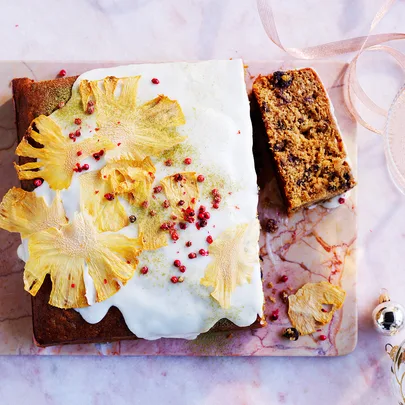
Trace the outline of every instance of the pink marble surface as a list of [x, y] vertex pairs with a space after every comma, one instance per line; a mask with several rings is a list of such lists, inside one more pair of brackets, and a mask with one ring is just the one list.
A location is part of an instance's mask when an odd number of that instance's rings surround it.
[[[320, 206], [299, 212], [289, 218], [285, 215], [277, 184], [268, 155], [268, 139], [261, 126], [254, 124], [254, 146], [259, 188], [259, 219], [262, 225], [260, 243], [265, 301], [265, 319], [269, 321], [266, 326], [258, 330], [204, 335], [193, 341], [174, 339], [124, 341], [108, 344], [71, 345], [39, 348], [33, 343], [30, 310], [30, 296], [21, 289], [23, 264], [15, 255], [20, 241], [18, 237], [0, 229], [0, 255], [2, 259], [0, 269], [0, 354], [64, 355], [147, 355], [226, 356], [338, 356], [352, 353], [357, 343], [356, 266], [357, 215], [356, 190], [352, 191], [345, 203], [334, 209], [326, 209]], [[281, 298], [281, 291], [291, 295], [307, 282], [318, 282], [326, 280], [342, 287], [346, 292], [346, 298], [342, 309], [336, 312], [330, 324], [319, 328], [311, 335], [300, 338], [298, 342], [292, 342], [281, 337], [282, 332], [291, 325], [287, 315], [287, 305]], [[0, 109], [2, 117], [0, 132], [0, 160], [2, 167], [0, 182], [0, 199], [12, 185], [20, 187], [12, 162], [16, 157], [14, 153], [17, 135], [13, 128], [14, 115], [11, 106], [11, 93], [8, 83], [14, 77], [29, 77], [38, 80], [52, 79], [59, 70], [59, 63], [41, 62], [0, 62], [0, 76], [4, 81], [0, 85], [0, 98], [4, 100], [4, 107]], [[357, 137], [356, 124], [343, 106], [343, 77], [347, 64], [335, 61], [311, 61], [310, 66], [314, 68], [320, 76], [335, 107], [335, 111], [354, 172], [357, 168]], [[255, 77], [277, 70], [309, 66], [308, 61], [273, 61], [261, 62], [245, 61], [247, 68], [245, 77], [249, 94]], [[72, 76], [98, 67], [111, 65], [111, 63], [91, 63], [65, 62], [64, 67]], [[278, 222], [278, 230], [270, 235], [265, 230], [265, 224], [269, 217]], [[279, 311], [279, 319], [273, 322], [269, 319], [273, 311]], [[324, 342], [319, 339], [320, 334], [328, 337]], [[282, 276], [288, 276], [287, 282], [280, 282]]]
[[[119, 404], [278, 404], [326, 404], [334, 405], [375, 404], [396, 404], [389, 393], [390, 362], [382, 347], [387, 341], [398, 342], [405, 337], [404, 332], [392, 340], [378, 335], [372, 330], [370, 315], [381, 286], [388, 287], [393, 298], [404, 304], [403, 248], [405, 241], [405, 199], [391, 183], [386, 168], [381, 137], [359, 129], [358, 211], [359, 215], [358, 266], [358, 281], [359, 339], [357, 348], [351, 355], [332, 359], [288, 358], [212, 358], [116, 357], [28, 357], [16, 356], [0, 357], [0, 396], [2, 404]], [[260, 25], [253, 0], [237, 1], [160, 1], [76, 0], [63, 3], [45, 0], [35, 6], [26, 0], [10, 2], [3, 0], [1, 4], [0, 33], [3, 39], [1, 58], [34, 60], [111, 59], [173, 60], [242, 57], [246, 59], [280, 59], [283, 54], [268, 41]], [[276, 9], [282, 38], [291, 46], [308, 46], [327, 41], [364, 34], [381, 1], [346, 1], [292, 0], [288, 2], [277, 2]], [[364, 56], [359, 65], [360, 80], [370, 95], [381, 105], [387, 107], [403, 79], [399, 70], [386, 58], [375, 52]], [[377, 33], [404, 30], [405, 2], [400, 0], [378, 28]], [[405, 44], [394, 44], [404, 52]], [[293, 16], [296, 28], [290, 28]]]

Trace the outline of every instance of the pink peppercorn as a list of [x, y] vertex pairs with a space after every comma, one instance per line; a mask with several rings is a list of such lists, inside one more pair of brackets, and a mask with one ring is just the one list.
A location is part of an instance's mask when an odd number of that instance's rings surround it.
[[175, 231], [171, 231], [170, 234], [172, 240], [177, 241], [179, 238], [179, 236], [177, 232]]
[[270, 318], [271, 321], [275, 321], [278, 320], [279, 316], [279, 310], [277, 309], [273, 311], [272, 311], [269, 318]]

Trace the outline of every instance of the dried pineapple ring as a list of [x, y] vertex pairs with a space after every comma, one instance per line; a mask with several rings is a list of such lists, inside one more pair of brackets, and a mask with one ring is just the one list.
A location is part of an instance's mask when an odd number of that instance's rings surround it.
[[[152, 199], [148, 208], [141, 211], [139, 213], [137, 222], [139, 223], [139, 233], [141, 236], [143, 243], [144, 250], [155, 250], [168, 245], [168, 233], [162, 230], [161, 226], [167, 219], [165, 217], [166, 213], [163, 209], [160, 203]], [[149, 214], [152, 210], [156, 213], [153, 217]]]
[[[319, 324], [324, 325], [330, 322], [335, 311], [341, 308], [345, 299], [346, 292], [343, 289], [328, 282], [323, 281], [318, 283], [308, 283], [299, 289], [295, 294], [288, 297], [289, 304], [288, 315], [293, 326], [298, 330], [301, 335], [306, 335], [315, 332]], [[333, 305], [330, 311], [323, 311], [323, 305]]]
[[259, 239], [260, 226], [257, 220], [249, 224], [242, 224], [229, 228], [220, 234], [218, 238], [210, 245], [209, 251], [211, 256], [213, 256], [213, 261], [207, 266], [204, 276], [200, 281], [201, 285], [214, 288], [211, 295], [223, 308], [228, 309], [231, 304], [231, 297], [232, 293], [238, 285], [251, 282], [251, 276], [254, 266], [258, 259], [257, 243]]
[[141, 161], [121, 159], [119, 160], [108, 162], [106, 166], [101, 170], [102, 179], [107, 179], [110, 183], [114, 193], [125, 196], [131, 204], [137, 205], [141, 205], [144, 201], [148, 201], [150, 196], [156, 170], [150, 158], [148, 157]]
[[73, 221], [59, 229], [51, 228], [34, 234], [30, 237], [28, 245], [29, 253], [29, 258], [26, 264], [24, 274], [24, 286], [26, 291], [35, 296], [40, 288], [47, 274], [50, 274], [53, 286], [50, 297], [49, 304], [59, 308], [75, 308], [88, 306], [83, 275], [87, 264], [89, 274], [94, 283], [96, 294], [96, 302], [101, 302], [113, 295], [132, 277], [138, 262], [137, 258], [142, 250], [142, 243], [140, 238], [133, 239], [120, 234], [98, 233], [92, 222], [92, 218], [87, 213], [81, 213], [76, 215]]
[[20, 232], [22, 238], [26, 238], [36, 232], [52, 227], [58, 228], [67, 223], [64, 208], [58, 192], [51, 205], [47, 205], [43, 197], [39, 197], [34, 193], [25, 191], [19, 188], [12, 187], [4, 197], [0, 205], [0, 228], [4, 229], [10, 232]]
[[[41, 148], [33, 147], [28, 141], [28, 137], [24, 137], [16, 149], [16, 155], [21, 156], [40, 159], [36, 162], [32, 162], [21, 165], [14, 164], [20, 180], [26, 180], [41, 177], [49, 184], [50, 188], [57, 190], [65, 189], [70, 186], [76, 164], [90, 155], [103, 149], [109, 150], [115, 147], [113, 143], [107, 139], [97, 135], [80, 142], [73, 143], [68, 137], [64, 136], [60, 127], [49, 117], [42, 115], [32, 121], [28, 131], [31, 138], [45, 147]], [[34, 130], [33, 125], [37, 128], [39, 132]], [[40, 169], [40, 171], [32, 171], [35, 169]], [[80, 150], [80, 156], [77, 155]]]
[[[159, 156], [163, 151], [167, 150], [184, 141], [187, 138], [177, 134], [176, 127], [185, 124], [185, 118], [180, 106], [177, 102], [162, 95], [140, 106], [136, 105], [137, 87], [140, 76], [130, 77], [120, 79], [109, 76], [102, 81], [98, 80], [94, 81], [82, 80], [79, 88], [84, 110], [87, 110], [87, 102], [95, 100], [97, 114], [96, 118], [99, 129], [98, 133], [108, 138], [119, 147], [108, 154], [109, 158], [118, 159], [120, 158], [142, 160], [149, 156]], [[121, 87], [120, 93], [117, 97], [115, 91], [119, 83]]]
[[[199, 196], [199, 192], [197, 184], [197, 176], [195, 172], [181, 172], [174, 175], [168, 176], [161, 180], [161, 184], [168, 199], [174, 215], [175, 215], [180, 219], [184, 219], [184, 210], [188, 208], [194, 209], [197, 200]], [[182, 203], [179, 204], [180, 200]]]
[[129, 224], [128, 216], [124, 208], [117, 198], [110, 200], [105, 197], [111, 194], [113, 197], [113, 189], [109, 183], [101, 178], [100, 172], [94, 171], [81, 175], [79, 179], [80, 183], [80, 207], [82, 212], [85, 211], [94, 218], [94, 222], [98, 230], [102, 232], [111, 231], [118, 231]]

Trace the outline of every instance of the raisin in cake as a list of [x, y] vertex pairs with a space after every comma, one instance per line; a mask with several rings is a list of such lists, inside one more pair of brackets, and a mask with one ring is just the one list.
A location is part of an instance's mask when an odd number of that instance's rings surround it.
[[280, 188], [289, 214], [303, 208], [339, 195], [354, 187], [355, 183], [351, 169], [347, 160], [346, 150], [335, 119], [332, 112], [332, 107], [326, 91], [315, 71], [309, 68], [282, 72], [278, 71], [267, 76], [258, 76], [253, 85], [253, 92], [259, 105], [266, 130]]

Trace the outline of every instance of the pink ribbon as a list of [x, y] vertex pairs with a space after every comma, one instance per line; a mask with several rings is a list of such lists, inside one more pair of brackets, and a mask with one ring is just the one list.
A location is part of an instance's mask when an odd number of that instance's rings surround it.
[[278, 33], [271, 4], [271, 0], [257, 0], [258, 11], [264, 28], [268, 36], [273, 43], [290, 55], [296, 58], [303, 59], [320, 59], [357, 51], [357, 53], [348, 66], [345, 74], [344, 87], [344, 97], [348, 109], [357, 122], [366, 128], [378, 134], [383, 134], [383, 131], [375, 128], [364, 120], [358, 112], [354, 104], [354, 95], [365, 106], [371, 111], [385, 117], [388, 117], [388, 112], [374, 103], [366, 94], [358, 81], [356, 73], [356, 66], [359, 56], [366, 51], [382, 51], [387, 53], [395, 59], [405, 72], [405, 55], [392, 47], [380, 44], [390, 41], [405, 39], [405, 33], [393, 33], [370, 35], [374, 29], [389, 10], [396, 0], [385, 0], [383, 4], [372, 21], [368, 35], [365, 36], [332, 42], [316, 46], [304, 48], [287, 48], [283, 46]]

